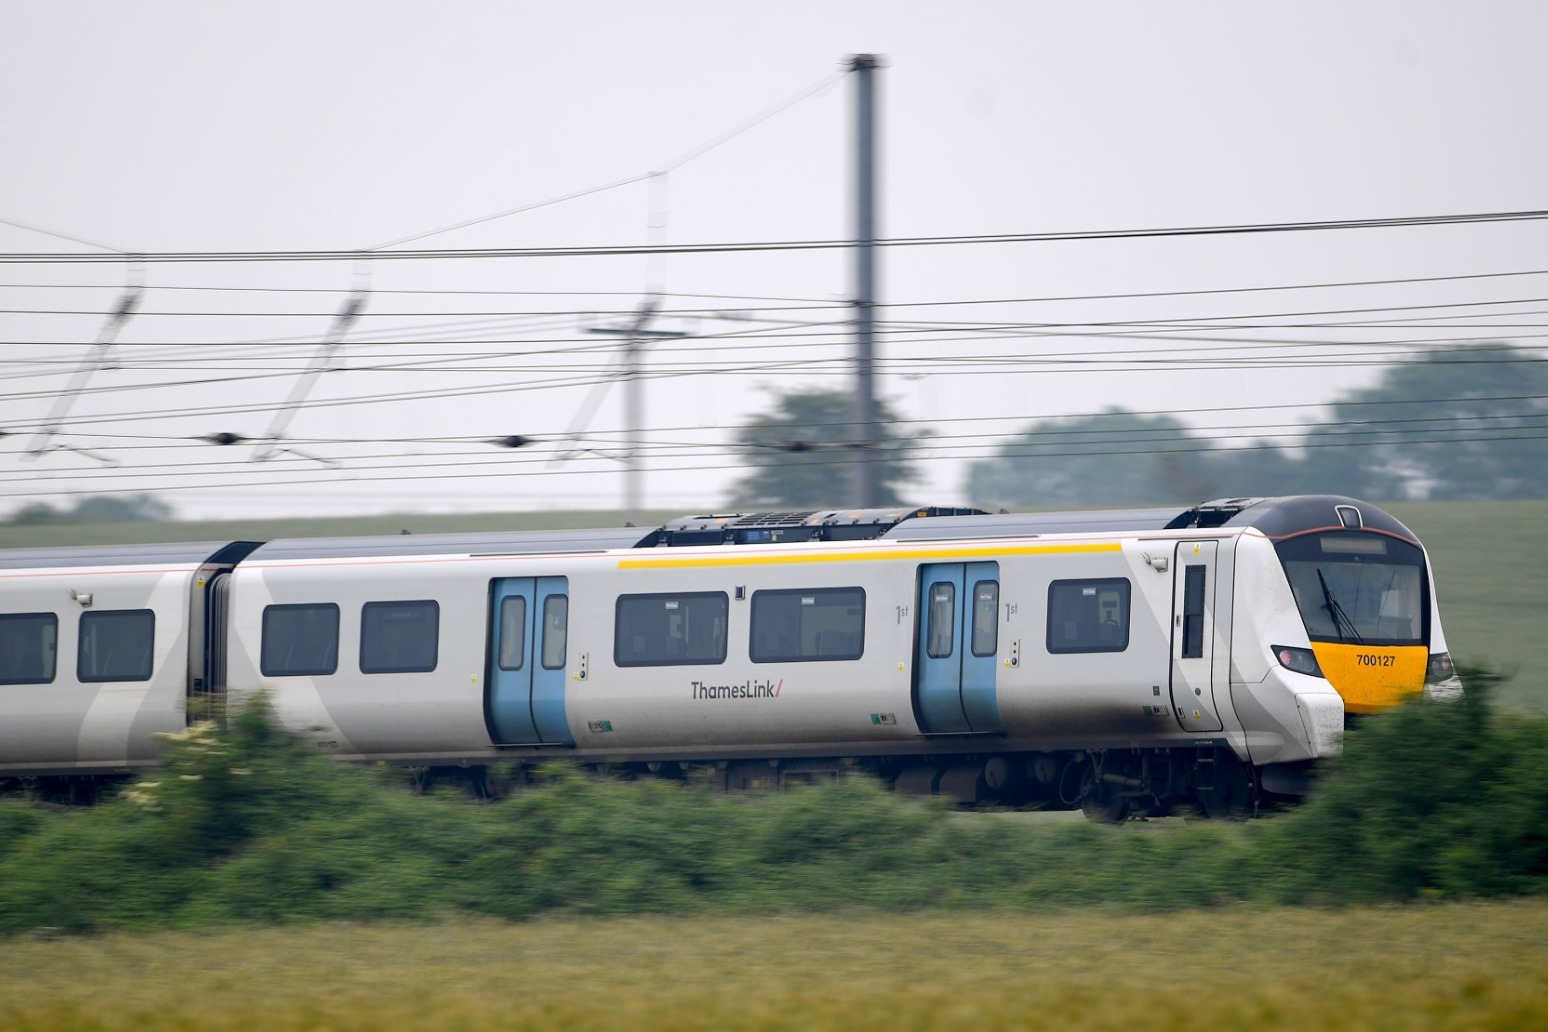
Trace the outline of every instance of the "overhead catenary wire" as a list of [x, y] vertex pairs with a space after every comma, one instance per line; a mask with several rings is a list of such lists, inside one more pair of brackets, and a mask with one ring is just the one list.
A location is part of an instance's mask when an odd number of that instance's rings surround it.
[[[527, 380], [472, 387], [465, 386], [308, 400], [303, 406], [309, 410], [344, 408], [394, 401], [398, 403], [480, 395], [521, 393], [565, 387], [590, 386], [598, 381], [594, 370], [542, 380]], [[188, 411], [165, 409], [142, 410], [78, 417], [72, 425], [87, 426], [151, 418], [170, 420], [208, 419], [224, 415], [271, 412], [275, 406], [267, 401], [250, 403], [206, 406]], [[931, 375], [979, 375], [1015, 372], [1046, 374], [1043, 363], [1022, 362], [1013, 368], [985, 367], [969, 370], [930, 368]], [[783, 372], [799, 376], [811, 376], [813, 361], [800, 360], [743, 367], [739, 371], [768, 375]], [[725, 370], [701, 367], [684, 370], [654, 370], [641, 374], [643, 379], [658, 380], [688, 376], [715, 375]], [[1326, 368], [1328, 361], [1282, 359], [1256, 364], [1277, 369], [1300, 368]], [[1193, 370], [1237, 370], [1245, 367], [1243, 362], [1222, 362], [1218, 360], [1194, 362], [1188, 366]], [[1361, 360], [1336, 363], [1344, 368], [1383, 367], [1392, 364], [1375, 355]], [[1112, 362], [1099, 366], [1086, 366], [1059, 370], [1067, 374], [1113, 372]], [[1128, 358], [1117, 369], [1148, 369], [1155, 365]], [[1436, 364], [1466, 365], [1479, 364], [1482, 359], [1445, 359]], [[1548, 364], [1548, 358], [1514, 359], [1513, 364]], [[845, 360], [834, 356], [827, 363], [839, 369]], [[1058, 364], [1070, 365], [1069, 360], [1059, 360]]]
[[[1324, 403], [1308, 399], [1300, 401], [1265, 404], [1187, 407], [1143, 410], [1125, 410], [1123, 415], [1142, 418], [1165, 417], [1201, 417], [1229, 413], [1305, 410], [1326, 407]], [[485, 436], [463, 434], [443, 436], [380, 437], [296, 436], [298, 443], [327, 444], [406, 444], [469, 443], [485, 441]], [[885, 427], [899, 428], [985, 423], [1016, 423], [1025, 426], [1029, 420], [1026, 415], [958, 416], [942, 418], [891, 418], [879, 420]], [[1380, 409], [1395, 406], [1438, 406], [1455, 403], [1460, 399], [1452, 395], [1443, 397], [1385, 398], [1343, 403], [1351, 407]], [[767, 426], [761, 421], [711, 425], [685, 425], [654, 427], [654, 432], [664, 434], [683, 432], [738, 431]], [[178, 446], [186, 445], [190, 439], [181, 435], [111, 434], [98, 433], [80, 435], [97, 441], [179, 442]], [[1487, 404], [1525, 402], [1548, 402], [1548, 395], [1511, 395], [1467, 396], [1464, 400], [1471, 404]], [[1064, 414], [1044, 422], [1086, 420], [1110, 414], [1110, 410]], [[803, 425], [811, 429], [852, 426], [852, 420], [814, 422]], [[1332, 426], [1345, 421], [1277, 424], [1283, 426]], [[592, 431], [601, 435], [622, 435], [621, 428]], [[1447, 417], [1422, 417], [1435, 420], [1477, 418], [1469, 416]]]
[[[922, 357], [889, 361], [887, 368], [903, 376], [911, 368], [928, 369], [932, 375], [985, 375], [1019, 371], [1045, 374], [1053, 370], [1067, 374], [1132, 369], [1176, 368], [1201, 369], [1364, 367], [1389, 366], [1392, 359], [1407, 357], [1402, 353], [1373, 353], [1366, 351], [1354, 358], [1299, 356], [1255, 358], [1241, 357], [1224, 358], [1206, 353], [1146, 359], [1131, 352], [1092, 357], [1073, 353], [1045, 356], [953, 356], [949, 358]], [[594, 385], [607, 375], [592, 367], [557, 367], [549, 368], [547, 377], [522, 379], [475, 386], [450, 386], [316, 399], [302, 403], [308, 409], [348, 407], [391, 402], [397, 403], [496, 393], [524, 393], [537, 390]], [[195, 409], [141, 409], [77, 417], [73, 425], [82, 426], [152, 418], [183, 419], [272, 411], [272, 403], [254, 402], [224, 405], [205, 405]], [[742, 362], [729, 367], [697, 363], [682, 367], [658, 365], [641, 376], [654, 380], [735, 372], [769, 375], [784, 371], [800, 375], [814, 369], [814, 359], [798, 358], [787, 361]], [[1426, 356], [1427, 365], [1472, 365], [1503, 360], [1472, 353], [1446, 357]], [[1548, 359], [1527, 350], [1504, 361], [1514, 364], [1541, 364]], [[183, 381], [178, 386], [208, 386], [232, 382], [229, 378]], [[837, 366], [846, 360], [840, 354], [822, 361]], [[251, 378], [286, 376], [288, 372], [251, 374]], [[170, 386], [163, 383], [137, 389], [161, 389]]]
[[[510, 459], [496, 458], [449, 464], [430, 472], [404, 468], [401, 463], [392, 463], [373, 469], [352, 471], [351, 483], [392, 481], [435, 482], [445, 480], [516, 479], [597, 475], [596, 469], [547, 469], [540, 466], [524, 471], [512, 468]], [[1150, 445], [1127, 449], [1116, 448], [1099, 452], [1084, 449], [1043, 454], [1042, 458], [1089, 458], [1095, 456], [1192, 454], [1281, 450], [1276, 443], [1249, 444], [1233, 449], [1215, 447], [1157, 448]], [[240, 483], [218, 482], [208, 473], [194, 481], [180, 484], [177, 490], [194, 492], [217, 489], [258, 487], [315, 486], [329, 478], [328, 470], [289, 480], [284, 477], [295, 468], [282, 465], [285, 472], [271, 478]], [[74, 497], [109, 494], [140, 493], [162, 489], [155, 485], [140, 484], [121, 490], [96, 483], [85, 487], [31, 490], [28, 497]], [[759, 467], [745, 463], [694, 463], [685, 465], [652, 467], [654, 472], [747, 472]], [[1548, 427], [1538, 432], [1475, 437], [1475, 442], [1548, 440]], [[1370, 447], [1370, 442], [1334, 439], [1304, 445], [1316, 449]], [[1002, 457], [997, 451], [974, 454], [957, 454], [941, 461], [961, 462]], [[1408, 446], [1451, 443], [1451, 437], [1409, 439], [1400, 443]], [[808, 460], [812, 466], [844, 467], [849, 460], [839, 457], [829, 460], [820, 458]], [[154, 480], [160, 473], [118, 473], [118, 477]], [[251, 467], [231, 469], [232, 476], [251, 472]], [[467, 467], [481, 467], [487, 471], [471, 473]]]
[[[1426, 285], [1548, 275], [1548, 269], [1410, 277], [1329, 281], [1180, 290], [915, 301], [876, 302], [879, 309], [1156, 299], [1383, 286]], [[375, 288], [371, 291], [374, 295], [544, 297], [637, 297], [638, 291], [514, 290], [507, 289]], [[338, 287], [273, 287], [178, 284], [158, 284], [158, 293], [194, 292], [271, 294], [282, 293], [339, 295]], [[803, 303], [807, 305], [840, 306], [849, 302], [829, 299], [765, 295], [737, 295], [662, 291], [662, 298], [673, 298]], [[91, 285], [56, 283], [0, 283], [0, 289], [52, 289], [73, 290], [108, 289]], [[662, 314], [679, 314], [678, 310], [663, 307]], [[620, 309], [611, 314], [626, 315], [628, 310]]]
[[[874, 242], [878, 248], [943, 247], [1298, 233], [1548, 221], [1548, 210], [1515, 211], [1297, 222], [1184, 226], [1151, 228], [950, 235], [880, 238]], [[373, 260], [457, 260], [501, 258], [621, 257], [657, 254], [717, 254], [766, 251], [807, 251], [852, 249], [859, 243], [852, 239], [801, 239], [662, 245], [608, 245], [398, 250], [373, 250], [368, 253]], [[360, 250], [297, 250], [285, 251], [146, 252], [134, 255], [137, 261], [156, 264], [181, 263], [353, 261], [361, 257]], [[95, 264], [122, 261], [121, 255], [74, 252], [0, 253], [0, 264]]]
[[[1290, 448], [1342, 446], [1378, 437], [1390, 443], [1407, 443], [1420, 434], [1459, 440], [1531, 439], [1526, 431], [1548, 430], [1548, 405], [1516, 411], [1485, 414], [1405, 416], [1271, 423], [1260, 421], [1215, 423], [1202, 429], [1170, 423], [1149, 427], [1129, 425], [1114, 427], [1074, 425], [1100, 414], [1044, 422], [1032, 436], [1023, 429], [980, 430], [969, 424], [1007, 421], [1005, 417], [966, 418], [925, 423], [919, 420], [890, 420], [885, 423], [895, 433], [913, 426], [918, 430], [895, 440], [895, 444], [911, 441], [937, 451], [980, 448], [986, 443], [1000, 443], [999, 457], [1078, 447], [1080, 454], [1125, 454], [1112, 445], [1190, 442], [1196, 450], [1231, 451], [1243, 440], [1291, 440]], [[658, 429], [649, 446], [658, 452], [719, 457], [725, 448], [705, 433], [763, 429], [754, 423], [715, 428], [687, 427]], [[458, 450], [433, 454], [439, 459], [490, 453], [487, 446], [498, 442], [465, 437], [391, 439], [299, 437], [295, 443], [316, 446], [354, 444], [439, 446]], [[244, 467], [241, 460], [210, 459], [191, 462], [144, 463], [124, 476], [153, 477], [176, 470]], [[355, 461], [401, 460], [425, 453], [393, 450], [352, 455]], [[1447, 399], [1417, 399], [1356, 404], [1361, 409], [1439, 404]], [[601, 431], [590, 436], [590, 443], [601, 448], [623, 443], [620, 431]], [[1510, 402], [1542, 403], [1548, 396], [1465, 399], [1472, 404]], [[801, 429], [821, 433], [852, 428], [852, 421], [809, 424]], [[118, 435], [91, 435], [94, 447], [111, 450]], [[163, 446], [187, 450], [193, 440], [160, 438]], [[741, 447], [781, 449], [778, 441], [760, 444], [744, 437]], [[1135, 418], [1174, 417], [1174, 412], [1124, 413]], [[564, 446], [564, 437], [529, 442], [535, 445]], [[505, 460], [516, 466], [544, 460], [519, 457]], [[836, 446], [826, 438], [810, 445], [818, 449]], [[145, 438], [136, 438], [124, 448], [144, 447]], [[693, 434], [690, 440], [668, 440], [675, 433]]]

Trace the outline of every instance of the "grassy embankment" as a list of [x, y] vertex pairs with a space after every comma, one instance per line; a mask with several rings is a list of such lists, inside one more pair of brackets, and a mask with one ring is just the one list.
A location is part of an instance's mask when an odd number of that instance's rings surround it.
[[473, 918], [426, 926], [338, 924], [220, 932], [165, 932], [47, 941], [9, 940], [0, 974], [0, 1027], [12, 1032], [184, 1029], [206, 1032], [524, 1030], [675, 1030], [772, 1029], [901, 1032], [926, 1029], [1251, 1030], [1491, 1029], [1511, 1032], [1548, 1027], [1548, 900], [1324, 910], [1238, 907], [1155, 916], [1098, 912], [871, 914], [542, 920], [514, 925]]
[[49, 811], [14, 800], [0, 803], [0, 934], [48, 928], [71, 932], [314, 920], [440, 919], [460, 914], [523, 920], [550, 912], [590, 915], [1009, 909], [1027, 912], [1078, 906], [1171, 911], [1236, 903], [1332, 905], [1538, 895], [1548, 891], [1548, 719], [1495, 714], [1483, 689], [1454, 704], [1415, 703], [1361, 725], [1312, 798], [1291, 812], [1242, 825], [1184, 822], [1137, 833], [1131, 828], [973, 818], [895, 794], [857, 775], [816, 790], [730, 797], [693, 785], [599, 779], [562, 766], [496, 805], [474, 805], [454, 791], [414, 796], [401, 772], [334, 763], [273, 726], [261, 706], [237, 715], [223, 734], [203, 724], [170, 741], [164, 767], [117, 798], [84, 811]]
[[1498, 694], [1501, 706], [1548, 716], [1548, 655], [1542, 647], [1548, 636], [1548, 501], [1510, 502], [1433, 502], [1392, 504], [1389, 509], [1424, 541], [1433, 561], [1443, 621], [1452, 655], [1463, 662], [1492, 664], [1507, 677]]

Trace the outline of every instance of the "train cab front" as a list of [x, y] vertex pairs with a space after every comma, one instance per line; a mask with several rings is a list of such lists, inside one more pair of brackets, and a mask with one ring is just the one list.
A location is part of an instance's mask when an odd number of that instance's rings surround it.
[[1439, 635], [1431, 600], [1431, 583], [1424, 551], [1398, 521], [1366, 504], [1352, 514], [1340, 511], [1341, 522], [1280, 538], [1274, 543], [1310, 641], [1310, 649], [1276, 644], [1274, 657], [1287, 669], [1325, 678], [1342, 697], [1346, 714], [1359, 715], [1382, 712], [1421, 692], [1442, 696], [1461, 690], [1444, 646], [1432, 652]]

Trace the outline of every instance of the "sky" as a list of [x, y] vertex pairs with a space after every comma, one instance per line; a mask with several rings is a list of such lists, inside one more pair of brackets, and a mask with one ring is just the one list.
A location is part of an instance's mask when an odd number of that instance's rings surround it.
[[[1288, 439], [1333, 399], [1435, 349], [1491, 338], [1537, 348], [1533, 318], [1548, 289], [1545, 220], [1132, 237], [1129, 231], [1384, 220], [1542, 211], [1548, 161], [1539, 111], [1548, 91], [1548, 7], [1535, 2], [1071, 3], [780, 2], [177, 2], [0, 2], [0, 454], [0, 516], [34, 502], [67, 507], [86, 495], [152, 492], [185, 518], [621, 508], [628, 441], [619, 334], [654, 297], [642, 359], [640, 452], [647, 508], [720, 510], [742, 470], [727, 442], [787, 390], [852, 386], [854, 248], [838, 246], [687, 251], [690, 245], [841, 243], [855, 238], [855, 53], [878, 54], [878, 391], [922, 442], [918, 503], [965, 504], [966, 468], [1036, 421], [1120, 409], [1175, 415], [1222, 445]], [[517, 451], [486, 443], [514, 434], [532, 442]], [[834, 507], [851, 501], [836, 465]]]

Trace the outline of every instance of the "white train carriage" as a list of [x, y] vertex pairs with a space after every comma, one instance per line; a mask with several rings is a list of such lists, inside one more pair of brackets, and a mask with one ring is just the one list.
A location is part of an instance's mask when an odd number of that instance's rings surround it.
[[663, 764], [718, 762], [728, 782], [772, 780], [839, 758], [879, 761], [905, 784], [967, 796], [1040, 784], [1042, 793], [1071, 803], [1105, 798], [1113, 807], [1212, 790], [1223, 771], [1232, 797], [1249, 796], [1266, 773], [1272, 787], [1292, 791], [1304, 763], [1336, 752], [1347, 712], [1377, 711], [1422, 688], [1434, 652], [1443, 675], [1445, 648], [1425, 558], [1413, 535], [1380, 509], [1341, 498], [1221, 502], [1193, 509], [993, 516], [914, 510], [685, 518], [660, 529], [272, 542], [250, 555], [233, 575], [230, 685], [269, 691], [283, 720], [339, 756], [428, 764], [477, 764], [560, 755], [592, 762]]
[[659, 528], [354, 538], [0, 553], [0, 775], [122, 770], [154, 759], [155, 734], [183, 727], [191, 698], [267, 692], [284, 725], [340, 758], [476, 768], [559, 757], [663, 771], [712, 763], [727, 786], [773, 783], [862, 763], [911, 790], [1082, 805], [1113, 815], [1195, 798], [1213, 812], [1249, 805], [1259, 789], [1300, 792], [1307, 764], [1337, 751], [1347, 715], [1380, 711], [1425, 688], [1455, 690], [1426, 554], [1410, 531], [1378, 508], [1346, 498], [1312, 496], [1118, 512], [999, 515], [932, 509], [686, 517]]
[[154, 761], [159, 751], [156, 735], [186, 728], [188, 701], [211, 690], [207, 599], [219, 578], [255, 546], [254, 542], [105, 547], [38, 548], [0, 551], [0, 776], [122, 771]]

